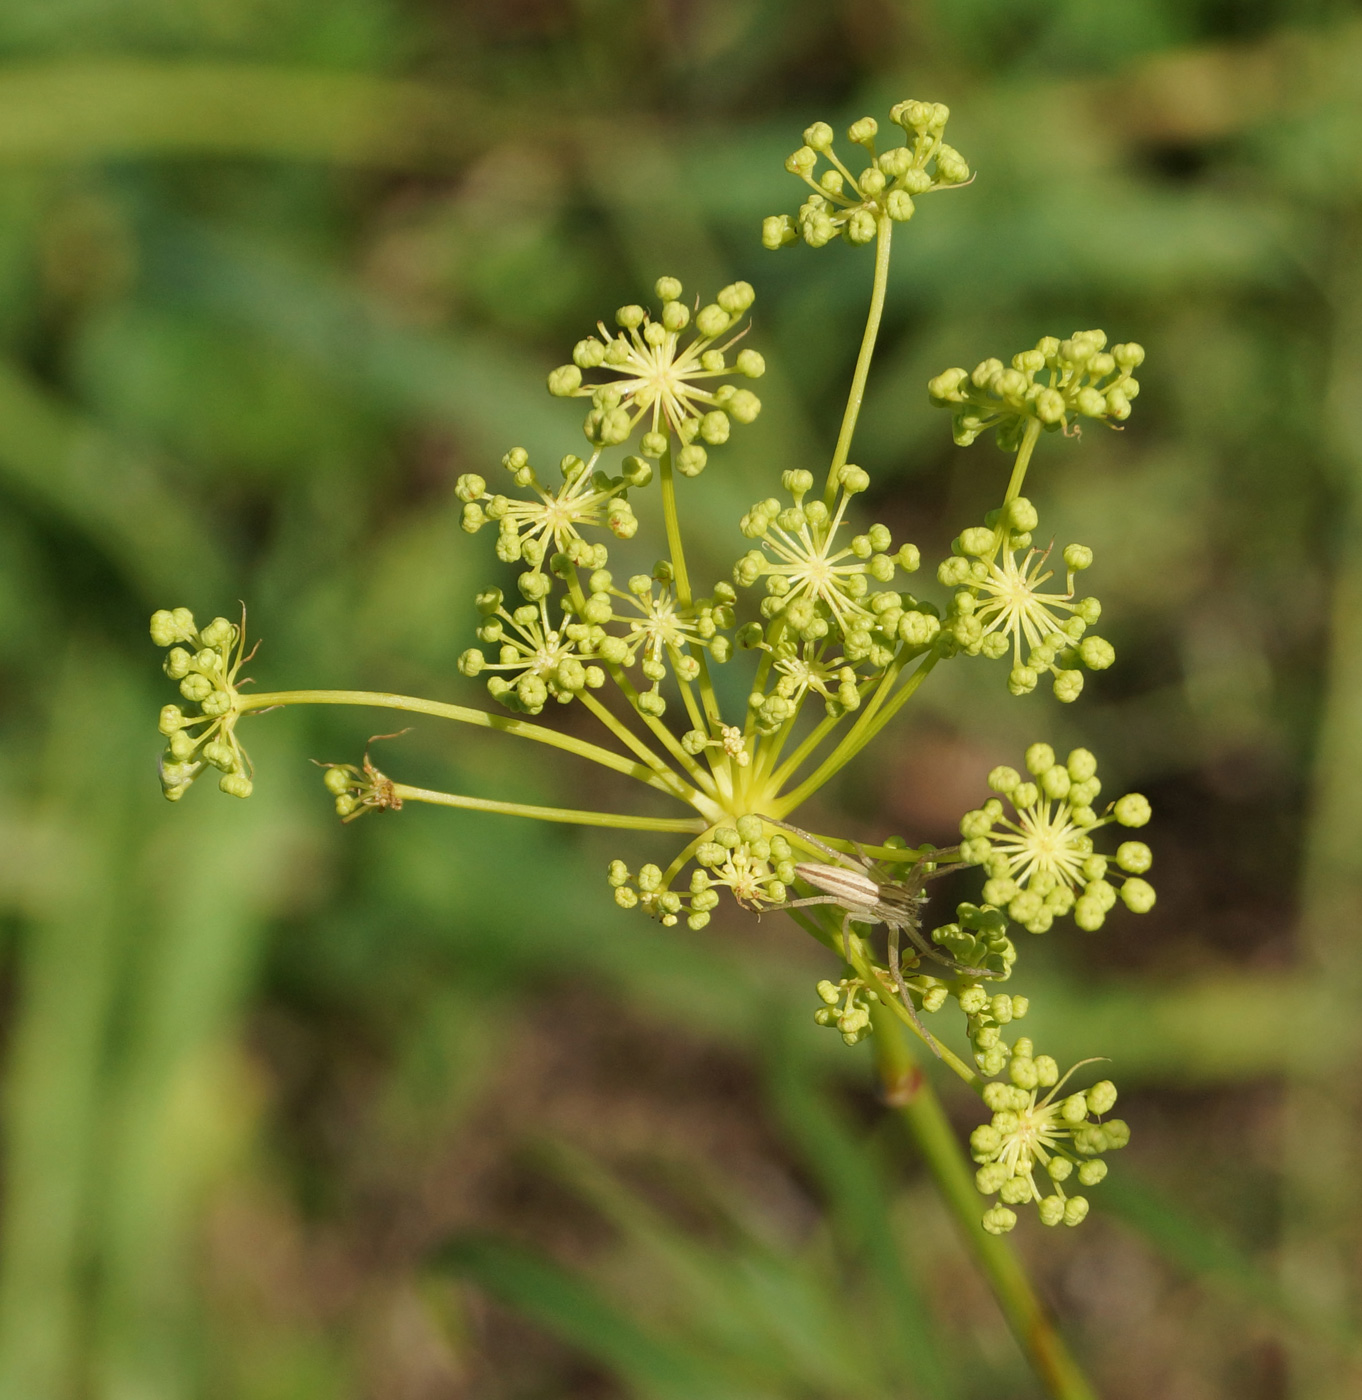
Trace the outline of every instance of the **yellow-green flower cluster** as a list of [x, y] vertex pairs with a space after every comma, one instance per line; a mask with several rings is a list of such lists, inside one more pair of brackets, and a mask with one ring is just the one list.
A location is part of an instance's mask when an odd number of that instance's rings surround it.
[[1004, 1027], [1026, 1015], [1029, 1008], [1029, 999], [1024, 996], [990, 992], [981, 984], [975, 983], [960, 990], [956, 998], [967, 1019], [967, 1032], [971, 1041], [975, 1063], [982, 1074], [990, 1077], [998, 1075], [1006, 1067], [1010, 1050], [1001, 1038]]
[[817, 984], [816, 991], [822, 1004], [814, 1013], [815, 1024], [838, 1030], [846, 1046], [854, 1046], [872, 1032], [869, 1004], [880, 1002], [880, 994], [858, 977], [840, 979], [837, 983], [825, 978]]
[[490, 493], [486, 479], [474, 473], [462, 474], [456, 482], [456, 495], [464, 503], [461, 521], [463, 530], [474, 534], [490, 521], [498, 525], [497, 557], [508, 564], [522, 560], [538, 570], [554, 550], [567, 556], [575, 565], [604, 568], [608, 556], [604, 544], [588, 545], [581, 533], [582, 527], [605, 527], [619, 539], [631, 539], [639, 526], [625, 493], [631, 487], [645, 486], [653, 473], [647, 463], [626, 458], [622, 476], [611, 478], [595, 470], [599, 450], [587, 461], [572, 453], [561, 459], [562, 486], [548, 487], [541, 482], [530, 463], [526, 449], [516, 447], [503, 457], [502, 464], [518, 487], [531, 489], [535, 498], [525, 499]]
[[1144, 349], [1136, 343], [1118, 344], [1106, 351], [1107, 336], [1100, 330], [1079, 331], [1064, 341], [1047, 335], [1032, 349], [1014, 355], [1008, 368], [995, 358], [984, 359], [971, 372], [959, 367], [948, 369], [928, 382], [931, 403], [951, 408], [955, 443], [966, 447], [988, 428], [995, 428], [998, 445], [1006, 451], [1016, 451], [1028, 422], [1037, 422], [1047, 430], [1073, 432], [1081, 419], [1125, 422], [1140, 387], [1131, 372], [1144, 361]]
[[[1034, 1054], [1031, 1040], [1021, 1037], [1014, 1046], [1007, 1066], [1010, 1083], [994, 1082], [984, 1086], [983, 1097], [992, 1114], [991, 1122], [975, 1129], [970, 1140], [972, 1157], [979, 1165], [975, 1184], [983, 1196], [999, 1196], [999, 1203], [984, 1214], [982, 1222], [988, 1232], [1002, 1235], [1016, 1226], [1017, 1216], [1010, 1207], [1034, 1201], [1043, 1225], [1077, 1225], [1089, 1214], [1086, 1196], [1066, 1193], [1064, 1186], [1076, 1176], [1079, 1184], [1090, 1188], [1105, 1178], [1108, 1168], [1100, 1154], [1125, 1147], [1131, 1134], [1123, 1120], [1103, 1118], [1115, 1105], [1118, 1093], [1111, 1081], [1103, 1080], [1086, 1091], [1058, 1097], [1073, 1070], [1061, 1079], [1056, 1063], [1050, 1056]], [[1045, 1185], [1036, 1179], [1039, 1169], [1045, 1172]]]
[[159, 729], [168, 741], [159, 766], [163, 794], [168, 800], [178, 801], [207, 766], [220, 770], [219, 788], [229, 795], [245, 798], [253, 789], [249, 759], [236, 737], [238, 672], [246, 659], [242, 628], [219, 616], [200, 630], [188, 607], [154, 612], [149, 629], [155, 645], [169, 648], [163, 666], [167, 675], [178, 682], [181, 696], [192, 708], [170, 703], [160, 710]]
[[[631, 576], [627, 592], [617, 588], [609, 571], [597, 570], [589, 577], [589, 594], [578, 611], [582, 620], [567, 627], [568, 636], [576, 640], [585, 655], [599, 657], [614, 668], [638, 665], [652, 688], [639, 694], [637, 703], [644, 713], [660, 718], [667, 706], [659, 688], [669, 669], [683, 681], [695, 681], [701, 664], [689, 648], [703, 646], [718, 663], [730, 659], [732, 640], [722, 631], [734, 625], [733, 603], [737, 596], [731, 585], [718, 583], [713, 596], [683, 606], [676, 594], [671, 566], [662, 560], [651, 573]], [[622, 632], [608, 632], [611, 627], [623, 628]]]
[[324, 765], [323, 783], [334, 798], [336, 814], [348, 823], [372, 810], [400, 810], [404, 802], [396, 793], [394, 783], [373, 765], [366, 753], [363, 765], [329, 763]]
[[509, 708], [529, 714], [539, 714], [550, 697], [565, 705], [585, 689], [599, 689], [606, 680], [602, 668], [583, 662], [573, 639], [568, 635], [566, 622], [551, 623], [546, 595], [507, 611], [501, 589], [491, 588], [478, 595], [477, 606], [484, 619], [476, 634], [484, 644], [499, 645], [498, 660], [491, 663], [479, 648], [466, 649], [458, 658], [459, 671], [470, 678], [491, 670], [486, 686], [492, 697]]
[[1017, 496], [1003, 508], [989, 513], [984, 526], [967, 528], [952, 544], [953, 554], [938, 567], [938, 581], [957, 590], [952, 599], [946, 625], [953, 643], [968, 654], [1013, 659], [1007, 685], [1015, 696], [1034, 690], [1042, 673], [1052, 674], [1054, 695], [1063, 702], [1073, 702], [1081, 693], [1084, 681], [1082, 668], [1104, 670], [1116, 660], [1113, 646], [1087, 630], [1101, 616], [1101, 604], [1094, 596], [1075, 600], [1075, 575], [1092, 564], [1092, 550], [1074, 543], [1065, 548], [1066, 592], [1042, 591], [1055, 572], [1048, 566], [1051, 550], [1032, 547], [1031, 540], [1039, 516], [1028, 498]]
[[635, 876], [623, 860], [612, 861], [607, 875], [617, 904], [624, 908], [639, 907], [666, 926], [674, 926], [684, 912], [690, 929], [703, 929], [720, 900], [720, 890], [727, 888], [740, 906], [755, 911], [784, 904], [795, 877], [795, 855], [788, 840], [778, 833], [767, 837], [763, 820], [750, 814], [739, 819], [734, 826], [717, 826], [693, 850], [695, 864], [686, 893], [670, 888], [681, 867], [680, 861], [669, 873], [652, 864], [643, 865]]
[[1134, 913], [1146, 913], [1155, 903], [1155, 890], [1143, 877], [1153, 861], [1149, 847], [1140, 841], [1123, 841], [1113, 857], [1095, 852], [1092, 834], [1112, 822], [1132, 829], [1146, 825], [1152, 812], [1145, 796], [1129, 793], [1099, 812], [1095, 806], [1101, 787], [1095, 758], [1087, 749], [1075, 749], [1060, 763], [1050, 745], [1038, 742], [1026, 750], [1027, 781], [1012, 767], [997, 767], [988, 775], [989, 786], [1011, 804], [1015, 817], [1007, 818], [1002, 801], [995, 797], [961, 820], [961, 858], [982, 865], [989, 877], [982, 892], [987, 903], [1006, 908], [1011, 918], [1036, 934], [1048, 930], [1054, 919], [1071, 913], [1077, 926], [1091, 932], [1101, 927], [1118, 898]]
[[[639, 449], [645, 458], [659, 458], [667, 451], [671, 434], [681, 442], [674, 464], [683, 475], [696, 476], [707, 463], [706, 447], [727, 442], [733, 421], [750, 424], [760, 414], [760, 400], [749, 389], [713, 381], [760, 377], [766, 369], [762, 356], [753, 349], [740, 350], [730, 364], [729, 353], [746, 332], [737, 328], [756, 295], [748, 282], [737, 282], [722, 289], [714, 302], [693, 314], [681, 299], [683, 286], [675, 277], [660, 277], [655, 286], [662, 307], [657, 320], [639, 304], [621, 307], [616, 314], [617, 333], [598, 322], [599, 335], [577, 342], [571, 363], [552, 371], [547, 384], [556, 397], [590, 397], [592, 404], [583, 428], [592, 443], [615, 447], [627, 441], [640, 423], [646, 425]], [[603, 380], [584, 382], [584, 371], [609, 376]]]
[[[861, 169], [855, 174], [834, 150], [835, 131], [826, 122], [816, 122], [804, 131], [804, 144], [786, 160], [786, 170], [802, 179], [811, 192], [795, 218], [783, 214], [764, 219], [762, 235], [764, 246], [775, 250], [801, 239], [811, 247], [823, 247], [839, 235], [851, 245], [872, 243], [882, 221], [906, 222], [914, 215], [914, 198], [940, 188], [962, 185], [970, 179], [969, 167], [959, 153], [942, 140], [950, 111], [944, 104], [908, 100], [891, 108], [891, 121], [905, 133], [905, 143], [876, 152], [879, 123], [871, 116], [855, 121], [847, 131], [847, 140], [860, 150]], [[818, 172], [820, 157], [826, 160], [827, 167]]]
[[755, 504], [739, 523], [744, 536], [762, 543], [738, 560], [733, 575], [736, 583], [747, 588], [764, 578], [767, 592], [760, 609], [769, 626], [750, 623], [739, 636], [744, 646], [765, 648], [773, 657], [776, 680], [772, 693], [752, 695], [764, 733], [790, 718], [809, 689], [821, 694], [833, 715], [859, 706], [862, 665], [881, 672], [895, 659], [900, 641], [924, 648], [940, 628], [937, 619], [916, 611], [918, 601], [890, 591], [872, 591], [872, 585], [890, 583], [898, 569], [913, 571], [920, 565], [919, 550], [909, 543], [894, 551], [890, 530], [879, 523], [856, 535], [843, 534], [852, 497], [868, 488], [870, 476], [855, 465], [843, 466], [833, 510], [820, 499], [807, 500], [814, 483], [810, 471], [786, 470], [781, 480], [792, 501], [784, 507], [775, 496]]

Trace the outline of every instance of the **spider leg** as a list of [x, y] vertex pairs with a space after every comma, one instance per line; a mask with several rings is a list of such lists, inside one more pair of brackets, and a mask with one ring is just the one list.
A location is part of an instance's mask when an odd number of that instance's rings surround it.
[[958, 973], [990, 979], [996, 978], [997, 974], [987, 969], [975, 967], [961, 963], [931, 945], [921, 933], [910, 925], [902, 925], [903, 929], [916, 949], [928, 957]]
[[890, 923], [888, 950], [889, 968], [902, 1002], [915, 1026], [937, 1059], [942, 1059], [941, 1051], [935, 1039], [924, 1025], [912, 1001], [910, 993], [901, 971], [899, 941], [900, 925]]
[[766, 816], [761, 819], [769, 824], [793, 833], [844, 867], [860, 870], [870, 868], [872, 863], [863, 857], [859, 862], [842, 852], [835, 849], [817, 837], [799, 827], [780, 819]]

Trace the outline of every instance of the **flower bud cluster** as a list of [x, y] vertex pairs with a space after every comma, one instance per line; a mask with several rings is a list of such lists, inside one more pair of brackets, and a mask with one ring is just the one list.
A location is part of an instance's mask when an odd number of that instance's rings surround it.
[[1027, 498], [1019, 496], [985, 517], [985, 525], [964, 530], [953, 543], [951, 556], [938, 566], [938, 581], [956, 590], [944, 625], [952, 646], [968, 654], [1000, 659], [1010, 655], [1009, 690], [1018, 697], [1034, 690], [1042, 673], [1052, 674], [1054, 695], [1064, 703], [1076, 700], [1084, 687], [1083, 669], [1104, 670], [1115, 662], [1115, 650], [1107, 640], [1087, 631], [1101, 616], [1101, 604], [1094, 596], [1074, 600], [1076, 574], [1092, 565], [1092, 550], [1072, 543], [1062, 553], [1067, 572], [1066, 593], [1044, 592], [1043, 587], [1055, 574], [1047, 565], [1052, 549], [1031, 547], [1032, 533], [1038, 523], [1037, 511]]
[[[735, 622], [733, 606], [737, 595], [731, 584], [717, 583], [713, 596], [684, 605], [676, 598], [672, 566], [661, 560], [651, 573], [631, 576], [626, 591], [617, 587], [610, 572], [598, 569], [589, 577], [589, 594], [580, 610], [580, 622], [570, 624], [567, 631], [587, 655], [598, 657], [615, 668], [637, 665], [652, 687], [637, 696], [637, 704], [644, 713], [660, 718], [667, 706], [659, 688], [669, 669], [685, 682], [697, 679], [701, 665], [689, 648], [702, 646], [718, 664], [727, 661], [733, 652], [730, 632]], [[623, 632], [607, 632], [611, 626], [622, 628]]]
[[1144, 348], [1132, 342], [1106, 348], [1107, 338], [1102, 330], [1077, 331], [1067, 341], [1044, 336], [1033, 349], [1014, 354], [1009, 368], [996, 358], [984, 359], [971, 372], [958, 367], [945, 370], [927, 383], [932, 404], [951, 408], [954, 438], [958, 445], [969, 446], [982, 432], [995, 427], [998, 445], [1006, 451], [1016, 451], [1028, 423], [1034, 421], [1049, 430], [1072, 433], [1083, 419], [1125, 422], [1140, 386], [1131, 373], [1144, 361]]
[[[589, 440], [602, 447], [624, 444], [642, 420], [647, 424], [638, 449], [644, 458], [660, 458], [668, 449], [668, 433], [681, 440], [674, 464], [683, 475], [697, 476], [707, 463], [706, 448], [727, 442], [733, 421], [750, 424], [759, 415], [761, 404], [754, 392], [728, 382], [709, 388], [708, 381], [760, 378], [766, 368], [761, 354], [745, 348], [729, 361], [729, 353], [746, 331], [737, 329], [756, 296], [748, 282], [736, 282], [722, 289], [714, 302], [692, 314], [682, 298], [682, 285], [675, 277], [660, 277], [655, 286], [662, 307], [657, 320], [640, 305], [623, 306], [616, 312], [617, 333], [598, 322], [599, 335], [577, 342], [571, 363], [552, 371], [548, 381], [550, 392], [559, 397], [588, 397], [593, 402], [583, 428]], [[584, 372], [610, 376], [604, 380], [584, 381]]]
[[250, 760], [236, 738], [238, 673], [245, 659], [242, 628], [219, 616], [200, 630], [188, 607], [154, 612], [149, 629], [155, 645], [169, 649], [163, 664], [166, 675], [179, 683], [179, 693], [188, 706], [170, 703], [160, 710], [159, 729], [168, 742], [160, 761], [161, 788], [166, 799], [177, 802], [206, 767], [219, 769], [219, 789], [242, 799], [252, 793]]
[[995, 980], [1006, 980], [1017, 957], [1015, 946], [1007, 935], [1008, 923], [1002, 911], [988, 904], [980, 905], [963, 902], [957, 905], [955, 921], [936, 928], [931, 933], [931, 941], [956, 962], [965, 967], [986, 969]]
[[[1085, 1091], [1058, 1097], [1072, 1070], [1061, 1079], [1055, 1060], [1045, 1055], [1035, 1055], [1030, 1039], [1019, 1038], [1007, 1062], [1008, 1083], [997, 1081], [984, 1086], [983, 1097], [992, 1114], [991, 1122], [975, 1129], [970, 1137], [971, 1154], [978, 1165], [975, 1184], [983, 1196], [999, 1196], [999, 1203], [985, 1213], [982, 1222], [988, 1232], [1002, 1235], [1016, 1226], [1017, 1216], [1010, 1207], [1034, 1201], [1043, 1225], [1077, 1225], [1088, 1215], [1088, 1201], [1083, 1195], [1065, 1193], [1064, 1185], [1076, 1177], [1079, 1185], [1090, 1188], [1105, 1178], [1108, 1168], [1100, 1154], [1125, 1147], [1131, 1137], [1127, 1123], [1118, 1119], [1102, 1119], [1115, 1105], [1118, 1091], [1107, 1079]], [[1036, 1176], [1042, 1168], [1047, 1179], [1043, 1187]]]
[[537, 499], [519, 499], [489, 492], [486, 479], [474, 473], [461, 474], [456, 483], [456, 494], [463, 503], [461, 527], [471, 535], [491, 521], [498, 525], [497, 557], [507, 563], [524, 561], [537, 571], [556, 550], [584, 567], [604, 567], [608, 556], [604, 544], [587, 545], [580, 532], [583, 526], [604, 527], [619, 539], [631, 539], [639, 525], [625, 493], [630, 487], [646, 485], [652, 474], [651, 466], [636, 459], [626, 459], [622, 476], [612, 477], [594, 469], [601, 452], [596, 451], [587, 462], [574, 454], [565, 455], [560, 463], [563, 485], [551, 488], [539, 481], [525, 449], [516, 447], [502, 457], [502, 464], [518, 487], [532, 489]]
[[623, 908], [639, 907], [667, 927], [674, 926], [685, 912], [688, 928], [703, 929], [720, 900], [720, 889], [727, 888], [742, 907], [757, 910], [786, 902], [788, 886], [795, 880], [795, 854], [783, 834], [765, 835], [765, 825], [758, 816], [746, 815], [731, 826], [718, 826], [694, 849], [695, 868], [685, 893], [670, 888], [670, 879], [657, 865], [643, 865], [636, 877], [622, 860], [612, 861], [607, 875], [617, 904]]
[[[581, 659], [577, 642], [569, 635], [566, 619], [554, 626], [550, 619], [546, 587], [535, 602], [527, 602], [508, 612], [501, 589], [491, 588], [477, 595], [477, 607], [483, 618], [477, 634], [481, 643], [498, 646], [497, 661], [490, 661], [480, 648], [469, 648], [459, 656], [458, 667], [462, 675], [473, 677], [491, 671], [486, 684], [490, 695], [508, 708], [531, 715], [540, 713], [550, 697], [565, 705], [585, 689], [599, 689], [605, 682], [604, 670]], [[543, 574], [522, 575], [521, 582], [536, 578], [547, 584]]]
[[871, 1033], [871, 1017], [868, 1004], [880, 1001], [879, 991], [870, 988], [861, 978], [844, 978], [836, 982], [825, 979], [817, 984], [816, 990], [822, 1004], [814, 1013], [814, 1023], [839, 1031], [846, 1046], [854, 1046]]
[[1095, 758], [1087, 749], [1076, 749], [1061, 763], [1048, 743], [1035, 743], [1025, 752], [1029, 780], [1010, 767], [996, 767], [988, 776], [989, 787], [1009, 802], [1015, 817], [1007, 818], [1002, 801], [995, 797], [961, 819], [961, 858], [983, 866], [988, 878], [983, 891], [985, 902], [1006, 908], [1011, 918], [1035, 934], [1047, 931], [1054, 919], [1071, 913], [1077, 926], [1090, 932], [1100, 928], [1119, 898], [1135, 914], [1147, 912], [1155, 902], [1155, 889], [1142, 877], [1153, 863], [1150, 848], [1141, 841], [1122, 841], [1113, 857], [1095, 852], [1092, 836], [1099, 828], [1114, 823], [1130, 828], [1144, 827], [1152, 812], [1145, 796], [1130, 793], [1107, 805], [1101, 814], [1095, 806], [1101, 787]]
[[960, 990], [956, 998], [967, 1019], [967, 1032], [972, 1043], [975, 1062], [981, 1073], [991, 1077], [1000, 1074], [1007, 1063], [1010, 1049], [1001, 1039], [1003, 1027], [1026, 1016], [1030, 1000], [1024, 996], [991, 992], [981, 984], [976, 982]]
[[[770, 216], [763, 221], [762, 239], [766, 248], [777, 249], [801, 239], [812, 248], [824, 247], [839, 235], [853, 246], [873, 242], [882, 221], [907, 222], [915, 213], [914, 198], [934, 190], [968, 183], [970, 170], [960, 153], [942, 141], [950, 110], [943, 104], [909, 100], [896, 104], [889, 115], [893, 124], [904, 131], [905, 143], [876, 152], [879, 123], [871, 116], [855, 121], [847, 131], [847, 142], [860, 149], [860, 170], [855, 174], [834, 150], [835, 131], [825, 122], [816, 122], [804, 131], [804, 144], [785, 161], [786, 170], [802, 179], [811, 192], [794, 219], [787, 215]], [[819, 172], [820, 157], [828, 164]]]
[[403, 804], [391, 780], [374, 766], [366, 753], [362, 767], [349, 764], [323, 764], [323, 782], [328, 791], [334, 796], [336, 813], [347, 823], [373, 810], [400, 810]]
[[786, 722], [810, 688], [821, 694], [834, 717], [860, 705], [862, 671], [883, 672], [899, 654], [901, 643], [920, 650], [934, 639], [940, 623], [913, 598], [871, 586], [890, 583], [899, 569], [910, 572], [920, 566], [919, 550], [909, 543], [895, 549], [890, 531], [881, 523], [849, 538], [842, 533], [851, 499], [868, 487], [869, 475], [849, 463], [841, 469], [835, 509], [829, 509], [822, 499], [806, 500], [814, 485], [810, 471], [786, 470], [781, 480], [792, 502], [785, 506], [775, 496], [756, 503], [739, 523], [744, 536], [762, 543], [739, 559], [732, 572], [736, 584], [747, 588], [764, 578], [767, 592], [760, 609], [767, 626], [752, 622], [739, 636], [740, 644], [762, 647], [772, 654], [776, 679], [771, 694], [754, 692], [751, 701], [764, 734]]

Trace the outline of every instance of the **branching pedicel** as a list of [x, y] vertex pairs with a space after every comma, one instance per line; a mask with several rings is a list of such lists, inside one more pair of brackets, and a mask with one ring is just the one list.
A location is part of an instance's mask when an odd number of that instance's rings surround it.
[[[1119, 423], [1130, 415], [1142, 350], [1091, 330], [934, 378], [931, 401], [950, 408], [958, 444], [989, 430], [1015, 460], [998, 508], [962, 531], [935, 576], [944, 593], [907, 587], [920, 555], [858, 509], [871, 475], [848, 457], [882, 311], [893, 229], [913, 217], [917, 198], [970, 181], [965, 160], [942, 140], [948, 110], [938, 104], [902, 102], [890, 114], [907, 141], [882, 145], [871, 117], [849, 128], [857, 172], [834, 151], [832, 128], [817, 122], [785, 165], [810, 189], [797, 215], [765, 220], [765, 245], [876, 244], [870, 315], [835, 451], [823, 481], [796, 465], [734, 525], [749, 543], [728, 578], [699, 589], [687, 568], [678, 477], [698, 477], [732, 429], [758, 417], [762, 355], [741, 343], [754, 290], [740, 281], [692, 311], [676, 278], [659, 279], [657, 307], [624, 306], [548, 378], [553, 395], [587, 399], [587, 455], [565, 454], [553, 478], [516, 447], [505, 455], [498, 485], [471, 473], [456, 483], [468, 533], [495, 526], [497, 560], [517, 568], [512, 601], [496, 586], [477, 595], [478, 641], [458, 662], [509, 715], [379, 692], [242, 692], [242, 629], [220, 617], [201, 630], [185, 608], [156, 613], [151, 630], [186, 703], [162, 710], [164, 793], [174, 800], [210, 765], [228, 794], [250, 795], [250, 766], [235, 734], [241, 715], [298, 702], [380, 706], [491, 728], [599, 763], [673, 799], [676, 817], [544, 808], [417, 788], [392, 780], [373, 766], [328, 765], [324, 779], [343, 818], [412, 801], [687, 838], [667, 868], [615, 859], [608, 875], [618, 905], [701, 929], [726, 891], [746, 911], [783, 909], [846, 960], [846, 976], [819, 984], [816, 1020], [854, 1043], [871, 1032], [871, 1006], [899, 1017], [981, 1095], [994, 1117], [970, 1137], [980, 1191], [1000, 1199], [982, 1218], [991, 1233], [1013, 1228], [1013, 1206], [1034, 1201], [1045, 1224], [1080, 1222], [1088, 1201], [1066, 1188], [1102, 1180], [1102, 1153], [1127, 1141], [1109, 1081], [1059, 1098], [1066, 1076], [1026, 1038], [1003, 1041], [1028, 1002], [995, 986], [1011, 977], [1017, 956], [1008, 921], [1039, 934], [1063, 916], [1095, 930], [1118, 900], [1137, 913], [1153, 906], [1148, 846], [1127, 840], [1105, 855], [1096, 846], [1104, 827], [1143, 827], [1150, 807], [1138, 794], [1103, 804], [1094, 756], [1081, 748], [1060, 760], [1045, 742], [1026, 750], [1026, 774], [1000, 767], [986, 777], [994, 796], [962, 819], [960, 846], [940, 852], [892, 838], [877, 848], [807, 834], [786, 819], [884, 730], [939, 663], [977, 657], [1010, 663], [998, 682], [1020, 696], [1048, 674], [1060, 702], [1078, 698], [1085, 672], [1112, 664], [1113, 648], [1089, 630], [1101, 613], [1096, 598], [1075, 598], [1075, 577], [1093, 562], [1089, 549], [1072, 543], [1053, 566], [1023, 485], [1041, 433], [1077, 437], [1082, 421]], [[935, 869], [980, 867], [981, 897], [926, 934], [917, 920], [921, 885]], [[610, 570], [610, 537], [629, 540], [660, 501], [665, 550], [652, 572], [621, 579]], [[532, 721], [550, 702], [585, 705], [603, 731], [598, 745]], [[740, 660], [751, 668], [743, 714], [723, 714], [710, 669]], [[955, 1056], [922, 1024], [953, 1002], [964, 1016], [974, 1064]]]

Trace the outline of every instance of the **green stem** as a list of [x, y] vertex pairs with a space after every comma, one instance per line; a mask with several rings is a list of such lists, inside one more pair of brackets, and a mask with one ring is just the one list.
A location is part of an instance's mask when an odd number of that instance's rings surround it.
[[699, 792], [682, 792], [647, 766], [580, 739], [524, 721], [492, 715], [476, 709], [393, 693], [338, 690], [298, 690], [239, 694], [237, 698], [238, 714], [298, 704], [376, 707], [434, 716], [514, 735], [569, 752], [626, 775], [698, 807]]
[[539, 820], [589, 826], [641, 831], [693, 833], [705, 829], [703, 818], [670, 819], [641, 817], [611, 813], [566, 809], [471, 797], [393, 783], [391, 792], [399, 801], [414, 801], [469, 810], [532, 818]]
[[939, 659], [939, 653], [929, 652], [896, 695], [876, 712], [876, 701], [872, 702], [837, 746], [808, 778], [776, 804], [772, 814], [783, 817], [795, 809], [860, 752], [918, 688]]
[[[639, 704], [639, 694], [629, 681], [622, 667], [610, 665], [609, 674], [641, 721], [660, 741], [668, 752], [703, 791], [712, 797], [717, 794], [717, 787], [711, 775], [701, 768], [684, 749], [674, 734], [659, 720], [645, 712]], [[709, 811], [702, 803], [696, 802], [697, 809]]]
[[845, 411], [825, 486], [824, 501], [830, 510], [836, 495], [840, 469], [847, 461], [864, 394], [883, 310], [887, 286], [893, 222], [885, 215], [878, 220], [875, 269], [870, 307]]
[[790, 757], [780, 766], [770, 778], [769, 787], [778, 793], [785, 783], [833, 730], [841, 723], [841, 717], [837, 718], [825, 716], [805, 738]]
[[1028, 423], [1016, 457], [1003, 504], [1005, 506], [1020, 495], [1031, 456], [1040, 433], [1042, 425], [1039, 420], [1032, 418]]
[[584, 690], [579, 696], [580, 700], [603, 725], [661, 777], [668, 779], [676, 785], [679, 796], [689, 786], [681, 776], [675, 773], [644, 741], [634, 734], [595, 696]]
[[[669, 555], [673, 567], [677, 599], [683, 607], [689, 607], [693, 600], [680, 527], [676, 497], [671, 436], [669, 432], [667, 448], [660, 461], [660, 480]], [[710, 730], [717, 730], [721, 722], [720, 711], [705, 657], [697, 647], [696, 658], [700, 667], [698, 679], [704, 713]], [[706, 728], [705, 724], [691, 714], [697, 728]]]
[[685, 559], [676, 500], [670, 433], [667, 448], [660, 461], [660, 482], [669, 555], [673, 569], [678, 601], [684, 606], [689, 606], [692, 600], [689, 578]]
[[878, 1068], [886, 1103], [901, 1115], [919, 1149], [938, 1190], [987, 1281], [1016, 1340], [1052, 1400], [1096, 1400], [1096, 1393], [1067, 1347], [1010, 1244], [1003, 1237], [990, 1235], [980, 1225], [980, 1200], [970, 1170], [937, 1095], [913, 1057], [899, 1024], [881, 1005], [871, 1005]]

